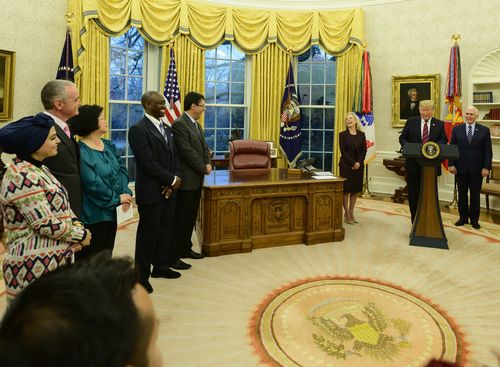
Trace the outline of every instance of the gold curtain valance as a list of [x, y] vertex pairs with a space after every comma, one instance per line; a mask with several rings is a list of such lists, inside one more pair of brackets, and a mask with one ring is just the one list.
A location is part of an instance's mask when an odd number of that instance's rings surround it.
[[225, 40], [232, 41], [247, 54], [256, 54], [274, 42], [286, 52], [297, 55], [305, 51], [313, 44], [320, 44], [329, 54], [342, 55], [354, 44], [363, 44], [364, 36], [364, 13], [362, 9], [307, 11], [290, 11], [234, 7], [189, 0], [107, 0], [71, 0], [79, 25], [84, 27], [73, 29], [80, 33], [85, 31], [85, 25], [92, 18], [106, 35], [118, 35], [124, 32], [131, 26], [136, 27], [147, 40], [153, 44], [162, 45], [170, 42], [181, 34], [188, 35], [193, 42], [202, 49], [213, 48]]

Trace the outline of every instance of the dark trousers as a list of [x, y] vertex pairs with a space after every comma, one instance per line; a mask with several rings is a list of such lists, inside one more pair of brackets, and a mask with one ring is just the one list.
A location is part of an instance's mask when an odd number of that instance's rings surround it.
[[82, 248], [82, 250], [76, 253], [75, 256], [77, 261], [89, 258], [93, 256], [102, 251], [108, 250], [112, 252], [114, 248], [114, 244], [117, 230], [117, 223], [114, 221], [107, 221], [86, 225], [85, 227], [90, 230], [91, 234], [91, 241], [89, 245]]
[[[460, 219], [467, 220], [470, 218], [470, 223], [478, 223], [480, 212], [480, 194], [483, 178], [481, 175], [465, 174], [457, 174], [456, 176], [458, 196], [458, 206]], [[469, 203], [469, 199], [468, 194], [470, 191], [470, 206]]]
[[420, 191], [421, 176], [420, 172], [417, 174], [413, 174], [407, 173], [408, 198], [411, 215], [411, 221], [413, 224], [417, 211]]
[[174, 224], [175, 205], [176, 201], [175, 196], [167, 200], [163, 199], [159, 203], [151, 205], [138, 205], [139, 221], [137, 230], [135, 254], [135, 261], [139, 271], [140, 281], [147, 281], [151, 273], [151, 265], [158, 270], [164, 270], [168, 269], [170, 264], [177, 260], [172, 243], [172, 231]]
[[201, 197], [201, 188], [194, 190], [177, 190], [177, 204], [175, 212], [175, 222], [174, 235], [173, 235], [177, 257], [183, 257], [189, 254], [192, 246], [191, 237], [195, 225]]

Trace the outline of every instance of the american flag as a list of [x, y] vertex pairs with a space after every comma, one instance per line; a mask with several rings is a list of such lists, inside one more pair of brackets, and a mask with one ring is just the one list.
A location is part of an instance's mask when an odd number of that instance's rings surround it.
[[165, 117], [167, 123], [171, 124], [181, 115], [180, 92], [178, 83], [177, 78], [177, 73], [173, 47], [170, 50], [170, 63], [166, 79], [164, 90], [164, 96], [166, 100]]

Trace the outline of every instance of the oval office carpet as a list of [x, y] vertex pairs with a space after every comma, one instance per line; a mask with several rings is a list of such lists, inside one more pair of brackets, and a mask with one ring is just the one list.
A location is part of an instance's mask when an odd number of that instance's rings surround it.
[[[375, 366], [420, 366], [430, 357], [456, 360], [468, 367], [499, 366], [493, 351], [500, 346], [500, 225], [481, 223], [482, 227], [478, 232], [469, 226], [455, 227], [456, 215], [443, 213], [443, 218], [450, 251], [408, 246], [410, 223], [407, 205], [360, 199], [355, 213], [360, 223], [356, 225], [345, 225], [345, 241], [311, 246], [297, 245], [261, 249], [248, 253], [185, 261], [194, 265], [177, 280], [152, 279], [153, 299], [160, 321], [159, 344], [163, 351], [165, 366], [176, 367], [339, 366], [370, 367]], [[133, 221], [119, 228], [115, 255], [133, 255], [137, 222]], [[0, 303], [5, 303], [5, 297], [0, 297]]]

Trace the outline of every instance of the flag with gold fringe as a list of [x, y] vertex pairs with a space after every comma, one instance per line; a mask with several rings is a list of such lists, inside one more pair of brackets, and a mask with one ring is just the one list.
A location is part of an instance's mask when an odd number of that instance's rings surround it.
[[362, 70], [360, 84], [360, 93], [354, 111], [360, 119], [362, 127], [366, 137], [367, 152], [365, 160], [365, 163], [368, 163], [375, 158], [376, 154], [375, 133], [375, 124], [373, 112], [373, 105], [372, 82], [370, 63], [370, 55], [368, 51], [364, 51], [362, 59]]
[[173, 46], [170, 50], [170, 62], [169, 67], [166, 78], [164, 89], [164, 96], [166, 101], [165, 116], [166, 122], [171, 125], [181, 114], [180, 89], [178, 83], [175, 56]]
[[67, 80], [74, 82], [74, 67], [72, 49], [71, 36], [68, 28], [66, 32], [66, 37], [63, 48], [61, 56], [59, 65], [57, 70], [56, 79], [60, 79]]
[[286, 80], [281, 107], [280, 128], [280, 148], [288, 165], [292, 168], [296, 166], [297, 160], [301, 155], [301, 140], [300, 117], [299, 98], [296, 89], [293, 72], [292, 63], [290, 62], [289, 68]]
[[[461, 86], [461, 70], [460, 49], [456, 40], [450, 51], [450, 55], [446, 85], [446, 93], [445, 100], [448, 107], [448, 112], [444, 120], [444, 125], [446, 134], [449, 142], [452, 130], [455, 125], [463, 123], [462, 106], [461, 97], [462, 93]], [[447, 160], [442, 163], [446, 170], [448, 166]]]

